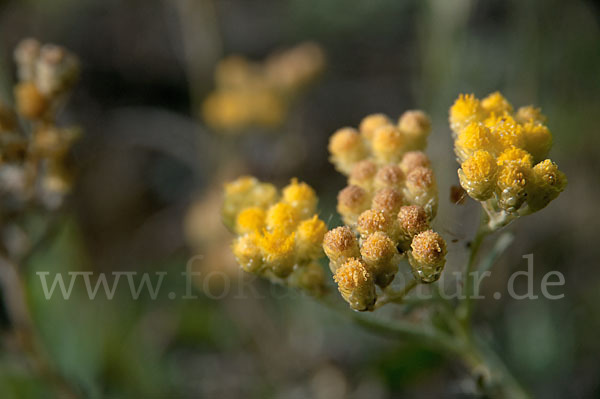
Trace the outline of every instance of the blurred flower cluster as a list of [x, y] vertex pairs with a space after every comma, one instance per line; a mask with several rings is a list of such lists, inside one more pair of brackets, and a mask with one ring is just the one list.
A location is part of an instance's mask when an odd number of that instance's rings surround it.
[[54, 209], [60, 205], [71, 184], [71, 175], [67, 165], [69, 149], [80, 135], [79, 128], [58, 126], [56, 118], [78, 76], [79, 66], [77, 58], [63, 47], [50, 44], [41, 45], [36, 39], [26, 39], [19, 43], [15, 50], [14, 55], [17, 66], [18, 82], [14, 88], [15, 108], [0, 103], [0, 198], [3, 216], [19, 214], [28, 206], [41, 206], [47, 209]]
[[326, 224], [316, 215], [317, 196], [310, 186], [295, 179], [279, 193], [272, 184], [260, 182], [252, 177], [242, 177], [225, 185], [225, 197], [223, 209], [223, 220], [237, 235], [232, 246], [234, 255], [243, 270], [266, 278], [272, 281], [300, 288], [314, 295], [320, 295], [324, 289], [324, 272], [317, 260], [323, 256], [322, 241], [327, 229]]
[[331, 160], [338, 170], [348, 177], [348, 186], [341, 190], [338, 196], [337, 210], [346, 225], [327, 232], [323, 245], [340, 292], [354, 310], [372, 310], [378, 297], [376, 286], [385, 289], [391, 284], [399, 268], [400, 259], [407, 257], [416, 281], [430, 284], [438, 279], [445, 264], [446, 244], [440, 235], [431, 230], [430, 224], [437, 211], [438, 195], [436, 181], [428, 158], [421, 150], [425, 149], [430, 131], [430, 120], [423, 111], [406, 111], [395, 124], [387, 116], [380, 114], [369, 115], [362, 120], [358, 130], [350, 127], [341, 128], [333, 134], [329, 143]]
[[461, 185], [472, 198], [481, 202], [490, 219], [489, 228], [493, 230], [508, 224], [517, 217], [535, 212], [545, 207], [565, 189], [567, 182], [566, 177], [551, 160], [546, 158], [552, 145], [552, 135], [545, 124], [546, 118], [541, 114], [540, 109], [529, 106], [521, 107], [515, 113], [512, 106], [498, 91], [480, 101], [473, 95], [460, 95], [450, 109], [449, 123], [453, 132], [455, 152], [461, 165], [458, 174]]
[[252, 126], [272, 128], [281, 125], [287, 116], [290, 102], [321, 73], [325, 66], [325, 58], [323, 50], [316, 44], [307, 42], [269, 56], [264, 62], [253, 62], [241, 56], [235, 55], [225, 58], [217, 65], [215, 73], [216, 89], [207, 96], [202, 106], [203, 118], [208, 125], [216, 130], [231, 133], [239, 133]]

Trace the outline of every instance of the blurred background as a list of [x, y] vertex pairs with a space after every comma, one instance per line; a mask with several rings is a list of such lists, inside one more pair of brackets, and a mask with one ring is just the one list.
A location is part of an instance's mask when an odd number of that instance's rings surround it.
[[[336, 226], [335, 197], [346, 181], [327, 160], [327, 138], [340, 126], [356, 126], [368, 113], [383, 112], [395, 118], [408, 109], [425, 109], [434, 121], [428, 149], [440, 188], [440, 210], [434, 227], [451, 242], [449, 268], [458, 270], [465, 259], [465, 248], [477, 225], [478, 204], [453, 205], [449, 199], [450, 187], [458, 182], [447, 113], [458, 93], [473, 93], [480, 98], [498, 89], [516, 106], [534, 104], [542, 108], [555, 139], [551, 156], [570, 179], [566, 191], [545, 210], [509, 226], [517, 237], [482, 288], [490, 299], [478, 304], [478, 329], [496, 340], [498, 352], [518, 377], [537, 397], [600, 397], [600, 283], [597, 204], [600, 197], [600, 119], [600, 5], [595, 1], [349, 0], [129, 0], [0, 0], [0, 99], [10, 103], [15, 75], [11, 52], [20, 39], [29, 37], [66, 46], [81, 58], [81, 79], [61, 117], [65, 123], [81, 125], [85, 134], [72, 153], [79, 176], [61, 223], [22, 267], [35, 328], [51, 363], [85, 397], [127, 398], [131, 397], [314, 398], [469, 397], [469, 380], [460, 364], [419, 346], [379, 337], [360, 329], [303, 296], [239, 274], [228, 247], [232, 236], [221, 224], [219, 214], [222, 182], [247, 173], [282, 186], [293, 176], [310, 183], [319, 194], [321, 218]], [[323, 73], [290, 101], [282, 125], [249, 128], [233, 133], [206, 126], [201, 103], [215, 87], [214, 71], [219, 59], [235, 53], [260, 62], [274, 51], [308, 41], [321, 45], [326, 59]], [[143, 294], [135, 301], [122, 283], [111, 301], [101, 294], [91, 301], [80, 283], [69, 300], [44, 298], [37, 271], [167, 272], [158, 298]], [[0, 360], [0, 398], [53, 397], [47, 379], [32, 371], [15, 346], [8, 319], [3, 315]], [[526, 267], [522, 255], [534, 253], [536, 291], [544, 274], [555, 269], [566, 275], [563, 300], [493, 300], [489, 294], [502, 289], [510, 273]], [[193, 280], [195, 299], [184, 299], [187, 283], [180, 275], [193, 255], [204, 256], [191, 266], [202, 275]], [[383, 316], [399, 317], [393, 310]]]

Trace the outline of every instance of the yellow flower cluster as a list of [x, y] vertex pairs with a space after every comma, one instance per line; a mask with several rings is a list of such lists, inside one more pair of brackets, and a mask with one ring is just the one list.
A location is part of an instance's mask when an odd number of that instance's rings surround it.
[[301, 89], [313, 81], [324, 70], [325, 58], [322, 49], [316, 44], [307, 42], [270, 56], [262, 63], [252, 62], [241, 56], [231, 56], [224, 59], [217, 65], [215, 73], [216, 88], [205, 100], [202, 106], [202, 112], [205, 122], [214, 129], [225, 132], [238, 133], [249, 126], [275, 127], [282, 124], [287, 115], [290, 102], [300, 93]]
[[234, 255], [243, 270], [272, 280], [301, 288], [316, 296], [323, 292], [325, 285], [324, 272], [317, 260], [323, 256], [322, 243], [327, 227], [316, 213], [317, 197], [313, 189], [305, 183], [293, 179], [279, 194], [276, 188], [268, 183], [263, 183], [252, 177], [242, 177], [225, 185], [225, 198], [223, 210], [224, 221], [237, 235], [232, 246]]
[[415, 278], [421, 283], [431, 283], [438, 279], [445, 263], [446, 247], [444, 240], [429, 227], [437, 211], [438, 197], [436, 181], [428, 158], [422, 151], [426, 146], [430, 128], [429, 118], [421, 111], [406, 111], [395, 124], [384, 114], [370, 115], [363, 119], [358, 129], [347, 127], [336, 131], [330, 139], [329, 148], [332, 162], [340, 172], [348, 176], [348, 186], [341, 190], [338, 196], [337, 210], [346, 225], [327, 232], [323, 245], [340, 292], [354, 310], [372, 310], [377, 298], [376, 285], [383, 289], [390, 285], [398, 271], [400, 261], [407, 256]]
[[[33, 200], [40, 202], [48, 208], [54, 208], [60, 205], [65, 194], [71, 187], [71, 176], [66, 165], [69, 150], [80, 135], [79, 129], [71, 127], [64, 128], [57, 125], [56, 118], [58, 112], [79, 74], [79, 63], [76, 57], [63, 47], [50, 44], [40, 44], [36, 39], [25, 39], [19, 43], [14, 52], [19, 81], [14, 87], [15, 109], [0, 103], [0, 182], [12, 204], [24, 205], [26, 201]], [[19, 118], [27, 120], [27, 124], [18, 123]]]
[[461, 185], [472, 198], [481, 202], [490, 217], [490, 228], [495, 229], [507, 224], [517, 217], [538, 211], [546, 206], [565, 189], [567, 182], [566, 177], [551, 160], [546, 158], [552, 145], [552, 136], [539, 109], [529, 106], [521, 107], [515, 113], [512, 106], [498, 91], [480, 101], [473, 95], [460, 95], [451, 108], [449, 119], [454, 138], [455, 151], [461, 166], [458, 172]]

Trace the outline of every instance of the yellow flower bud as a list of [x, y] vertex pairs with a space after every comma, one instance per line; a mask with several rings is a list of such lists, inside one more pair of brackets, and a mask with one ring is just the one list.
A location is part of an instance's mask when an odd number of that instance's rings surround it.
[[511, 163], [515, 163], [531, 167], [533, 166], [533, 160], [531, 154], [524, 150], [516, 147], [512, 147], [505, 150], [498, 156], [497, 161], [498, 166], [502, 166]]
[[298, 210], [301, 218], [305, 218], [308, 217], [314, 213], [316, 209], [317, 199], [315, 191], [307, 184], [303, 182], [299, 183], [295, 177], [289, 185], [284, 188], [282, 192], [282, 200]]
[[542, 114], [540, 108], [536, 108], [530, 105], [531, 106], [520, 107], [517, 112], [515, 118], [518, 122], [522, 124], [526, 124], [527, 122], [531, 122], [540, 124], [544, 124], [547, 118]]
[[295, 229], [300, 220], [300, 215], [296, 209], [287, 203], [283, 202], [278, 202], [269, 208], [266, 214], [266, 223], [267, 229], [271, 231], [276, 230], [280, 230], [289, 233]]
[[411, 110], [404, 112], [399, 119], [398, 123], [398, 127], [405, 136], [409, 147], [414, 150], [421, 150], [425, 148], [427, 144], [427, 138], [431, 130], [431, 122], [428, 116], [423, 111], [417, 110]]
[[502, 209], [508, 212], [514, 212], [519, 209], [526, 199], [527, 193], [527, 187], [530, 182], [532, 173], [532, 169], [529, 165], [516, 162], [509, 162], [500, 167], [497, 184], [498, 205]]
[[481, 120], [484, 112], [478, 99], [473, 94], [467, 95], [461, 94], [450, 108], [450, 113], [449, 120], [451, 129], [456, 133], [460, 132], [465, 127], [471, 123]]
[[525, 138], [522, 126], [515, 121], [510, 115], [506, 115], [499, 117], [495, 117], [489, 118], [486, 122], [494, 138], [495, 143], [497, 147], [494, 153], [496, 154], [512, 147], [524, 148], [523, 147], [525, 143]]
[[338, 285], [338, 289], [343, 298], [347, 301], [354, 310], [361, 311], [372, 310], [376, 300], [376, 293], [374, 279], [366, 265], [362, 260], [355, 258], [351, 258], [335, 271], [334, 280]]
[[367, 116], [360, 122], [359, 129], [362, 136], [369, 141], [372, 141], [376, 130], [383, 126], [392, 126], [392, 121], [384, 114], [378, 113], [380, 114], [372, 114]]
[[236, 232], [239, 234], [244, 234], [248, 233], [259, 232], [263, 230], [265, 226], [265, 220], [266, 214], [263, 208], [257, 207], [250, 207], [241, 211], [238, 215], [236, 223]]
[[398, 220], [401, 245], [404, 250], [408, 249], [414, 236], [429, 229], [429, 219], [428, 215], [422, 207], [417, 205], [411, 205], [409, 206], [403, 206], [398, 213]]
[[459, 133], [455, 142], [455, 151], [460, 160], [463, 161], [470, 157], [476, 150], [485, 150], [494, 154], [498, 146], [494, 137], [488, 127], [479, 122], [475, 122], [468, 125]]
[[406, 138], [402, 132], [396, 127], [392, 125], [387, 125], [381, 127], [376, 130], [373, 137], [372, 146], [373, 155], [375, 156], [378, 162], [383, 164], [388, 163], [395, 163], [400, 161], [403, 153], [407, 151], [406, 142]]
[[355, 225], [358, 217], [364, 210], [369, 209], [370, 202], [370, 198], [367, 192], [360, 187], [351, 185], [346, 187], [339, 192], [337, 199], [337, 210], [346, 225]]
[[356, 236], [348, 226], [342, 226], [331, 230], [325, 234], [323, 242], [323, 248], [330, 261], [330, 267], [333, 273], [345, 262], [350, 258], [356, 257], [360, 256], [359, 246]]
[[413, 240], [411, 246], [411, 250], [409, 253], [409, 262], [411, 265], [414, 276], [423, 283], [431, 283], [439, 279], [441, 273], [444, 267], [446, 261], [445, 256], [447, 252], [446, 248], [446, 244], [443, 238], [438, 234], [431, 230], [427, 230], [416, 235]]
[[539, 162], [545, 159], [549, 152], [553, 142], [552, 134], [546, 126], [535, 122], [528, 122], [523, 125], [523, 132], [525, 140], [525, 144], [524, 148], [533, 156], [533, 162]]
[[567, 184], [567, 179], [564, 173], [559, 170], [557, 165], [547, 158], [533, 167], [533, 177], [527, 201], [530, 211], [535, 212], [545, 207], [565, 189]]
[[404, 174], [406, 175], [415, 168], [420, 166], [428, 168], [432, 165], [430, 161], [426, 154], [421, 151], [411, 151], [404, 154], [400, 163], [400, 167]]
[[262, 236], [259, 235], [258, 244], [262, 252], [265, 263], [277, 277], [284, 278], [288, 276], [293, 271], [295, 250], [295, 233], [288, 234], [281, 229], [276, 229], [272, 231], [264, 231]]
[[376, 164], [370, 160], [364, 160], [356, 163], [352, 169], [349, 179], [349, 183], [362, 188], [368, 192], [371, 192], [373, 188], [373, 180], [376, 174], [378, 169]]
[[405, 178], [404, 174], [400, 166], [393, 164], [383, 166], [379, 169], [374, 179], [374, 187], [376, 191], [383, 188], [388, 188], [401, 189], [403, 185]]
[[461, 169], [457, 170], [461, 186], [465, 189], [469, 196], [479, 201], [484, 201], [488, 199], [493, 195], [496, 185], [498, 167], [496, 163], [496, 159], [487, 151], [479, 150], [461, 164]]
[[497, 115], [502, 115], [506, 113], [512, 113], [513, 107], [500, 92], [496, 91], [485, 98], [481, 101], [481, 106], [485, 111], [489, 113], [493, 113]]
[[378, 211], [382, 211], [387, 213], [391, 215], [396, 215], [402, 206], [404, 202], [404, 197], [400, 191], [392, 188], [383, 188], [376, 192], [372, 200], [371, 209]]
[[258, 243], [259, 239], [257, 233], [251, 233], [236, 238], [233, 243], [232, 247], [233, 253], [241, 267], [245, 271], [251, 273], [258, 273], [263, 266], [263, 256]]
[[364, 240], [360, 251], [363, 261], [365, 262], [374, 278], [376, 284], [383, 288], [387, 287], [393, 280], [395, 275], [398, 271], [399, 255], [395, 245], [391, 238], [384, 233], [380, 232], [375, 232]]
[[296, 231], [296, 245], [298, 257], [302, 259], [315, 259], [322, 255], [322, 245], [324, 236], [327, 232], [327, 228], [324, 222], [317, 217], [315, 214], [312, 218], [302, 221], [299, 225]]
[[363, 140], [355, 128], [346, 127], [338, 130], [331, 136], [328, 148], [331, 155], [331, 162], [335, 165], [336, 169], [342, 173], [346, 174], [350, 173], [354, 164], [367, 156], [367, 152]]

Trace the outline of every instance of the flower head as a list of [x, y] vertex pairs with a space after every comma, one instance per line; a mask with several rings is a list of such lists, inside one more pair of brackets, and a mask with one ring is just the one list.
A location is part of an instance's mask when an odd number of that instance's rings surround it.
[[376, 296], [375, 284], [374, 279], [367, 266], [363, 261], [357, 258], [350, 258], [339, 268], [335, 271], [334, 280], [338, 285], [338, 289], [343, 298], [347, 301], [354, 310], [363, 311], [371, 310], [375, 304]]
[[445, 264], [445, 256], [447, 252], [445, 242], [441, 236], [431, 230], [427, 230], [416, 235], [413, 240], [411, 246], [411, 250], [409, 253], [409, 261], [412, 267], [413, 273], [417, 279], [425, 283], [431, 283], [438, 279]]

